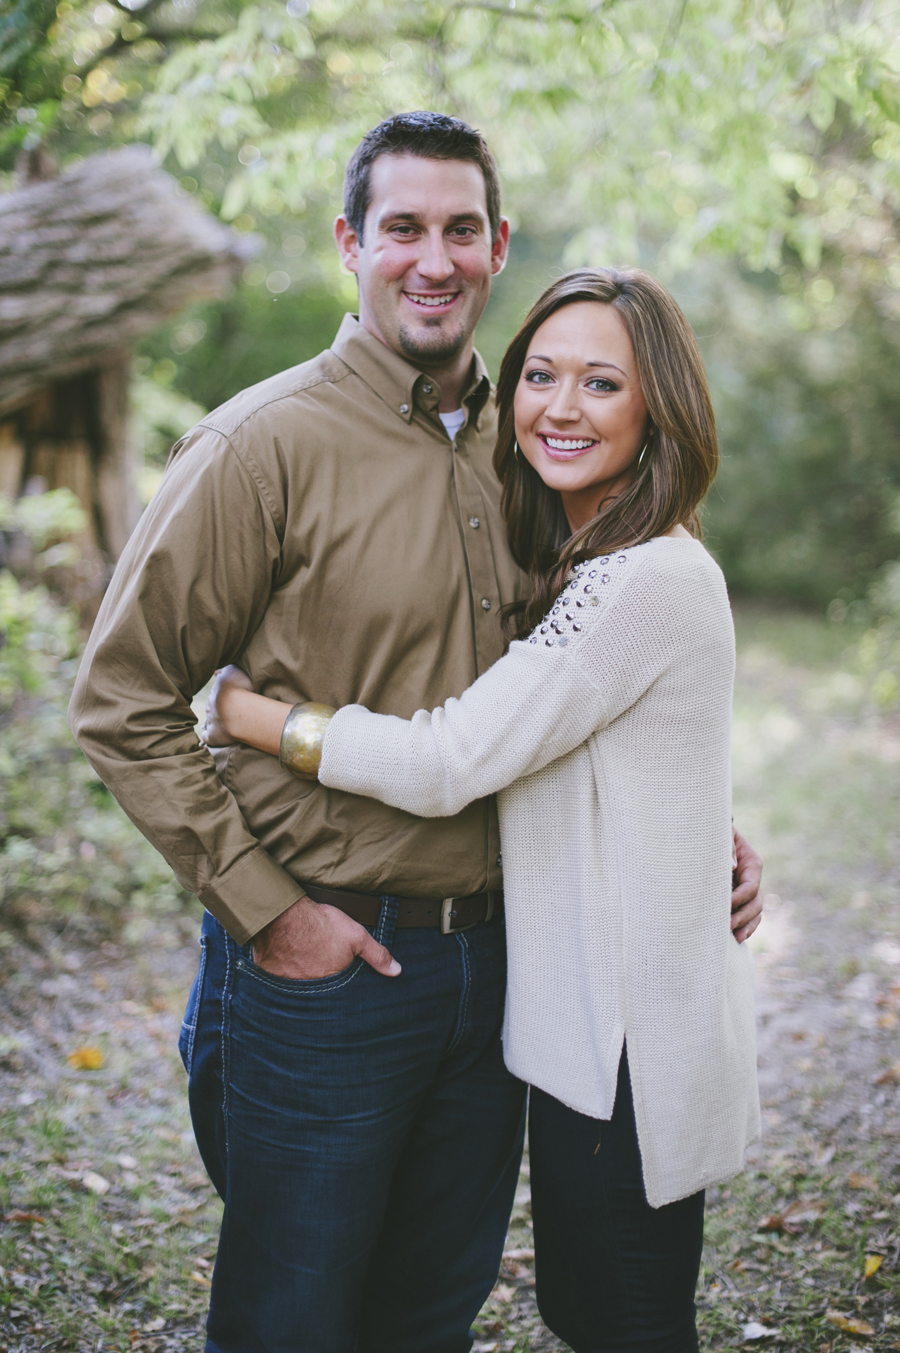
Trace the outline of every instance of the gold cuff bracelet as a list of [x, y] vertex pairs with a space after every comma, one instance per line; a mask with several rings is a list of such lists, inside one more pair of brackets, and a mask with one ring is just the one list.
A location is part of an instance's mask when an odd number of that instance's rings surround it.
[[336, 711], [330, 706], [313, 702], [300, 702], [292, 708], [284, 724], [279, 747], [279, 760], [281, 765], [299, 778], [317, 780], [321, 759], [323, 739], [330, 720]]

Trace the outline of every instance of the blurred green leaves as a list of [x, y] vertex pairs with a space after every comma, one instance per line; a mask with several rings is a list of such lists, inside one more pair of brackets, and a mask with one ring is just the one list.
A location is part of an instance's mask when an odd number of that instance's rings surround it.
[[[659, 252], [659, 266], [677, 268], [710, 251], [735, 255], [754, 268], [778, 268], [788, 252], [815, 270], [830, 244], [862, 251], [885, 271], [889, 261], [870, 230], [863, 240], [854, 229], [857, 216], [893, 222], [900, 199], [900, 25], [886, 1], [835, 7], [822, 0], [670, 0], [451, 3], [427, 0], [271, 0], [153, 0], [135, 8], [62, 0], [48, 29], [42, 0], [17, 0], [33, 35], [46, 31], [45, 66], [69, 70], [59, 83], [63, 129], [146, 136], [183, 171], [214, 160], [223, 172], [216, 205], [229, 220], [249, 209], [269, 217], [303, 213], [313, 247], [324, 249], [338, 196], [340, 168], [363, 132], [389, 112], [423, 106], [458, 114], [483, 128], [498, 154], [511, 213], [533, 231], [566, 231], [570, 264], [635, 258], [649, 237]], [[18, 75], [7, 118], [35, 111], [14, 99], [30, 92]], [[852, 180], [856, 192], [837, 194], [835, 180]]]
[[732, 583], [742, 590], [848, 605], [900, 546], [889, 507], [900, 485], [896, 359], [900, 300], [900, 12], [885, 0], [538, 0], [152, 0], [60, 0], [49, 21], [40, 0], [10, 0], [19, 33], [32, 34], [0, 86], [0, 167], [10, 168], [17, 148], [43, 137], [62, 161], [114, 141], [146, 137], [180, 180], [180, 191], [264, 242], [232, 298], [179, 317], [141, 344], [154, 383], [137, 386], [139, 415], [149, 458], [158, 462], [190, 413], [178, 394], [206, 408], [327, 345], [354, 294], [353, 281], [340, 273], [330, 234], [346, 158], [364, 132], [388, 113], [425, 106], [463, 116], [485, 131], [498, 157], [514, 233], [510, 267], [498, 283], [478, 338], [492, 366], [535, 291], [565, 267], [641, 261], [671, 283], [704, 337], [722, 429], [726, 464], [709, 520]]

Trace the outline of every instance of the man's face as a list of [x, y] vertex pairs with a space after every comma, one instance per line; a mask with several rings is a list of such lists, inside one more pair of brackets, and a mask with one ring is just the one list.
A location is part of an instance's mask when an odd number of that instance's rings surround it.
[[337, 218], [336, 235], [343, 262], [359, 279], [360, 321], [389, 347], [419, 365], [433, 367], [449, 364], [466, 351], [489, 296], [491, 278], [505, 266], [509, 227], [504, 219], [495, 240], [491, 238], [484, 179], [479, 167], [473, 162], [384, 154], [371, 165], [370, 204], [365, 219], [364, 244], [343, 217]]

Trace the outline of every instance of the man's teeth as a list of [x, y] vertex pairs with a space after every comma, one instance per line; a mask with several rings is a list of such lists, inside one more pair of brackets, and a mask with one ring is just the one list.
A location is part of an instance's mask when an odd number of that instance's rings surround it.
[[412, 301], [431, 307], [438, 307], [445, 306], [452, 302], [455, 298], [455, 294], [438, 296], [407, 293]]
[[546, 444], [552, 449], [563, 451], [586, 449], [593, 445], [593, 439], [564, 439], [545, 437]]

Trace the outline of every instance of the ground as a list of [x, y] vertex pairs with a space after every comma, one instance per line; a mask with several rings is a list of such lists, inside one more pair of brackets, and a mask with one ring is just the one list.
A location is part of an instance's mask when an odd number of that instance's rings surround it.
[[[735, 816], [766, 857], [766, 919], [756, 939], [760, 1070], [764, 1134], [742, 1176], [708, 1195], [707, 1240], [698, 1298], [703, 1349], [778, 1348], [781, 1353], [850, 1353], [855, 1348], [900, 1349], [900, 860], [900, 718], [867, 702], [844, 628], [794, 613], [744, 610], [738, 614], [739, 662], [735, 726]], [[0, 1037], [2, 1120], [0, 1128], [0, 1351], [55, 1349], [167, 1353], [202, 1349], [202, 1320], [216, 1244], [219, 1210], [190, 1137], [183, 1072], [173, 1045], [196, 959], [196, 913], [159, 923], [136, 915], [118, 933], [91, 941], [52, 924], [37, 900], [33, 920], [1, 933]], [[562, 1350], [536, 1314], [526, 1161], [499, 1282], [475, 1329], [478, 1353]]]

